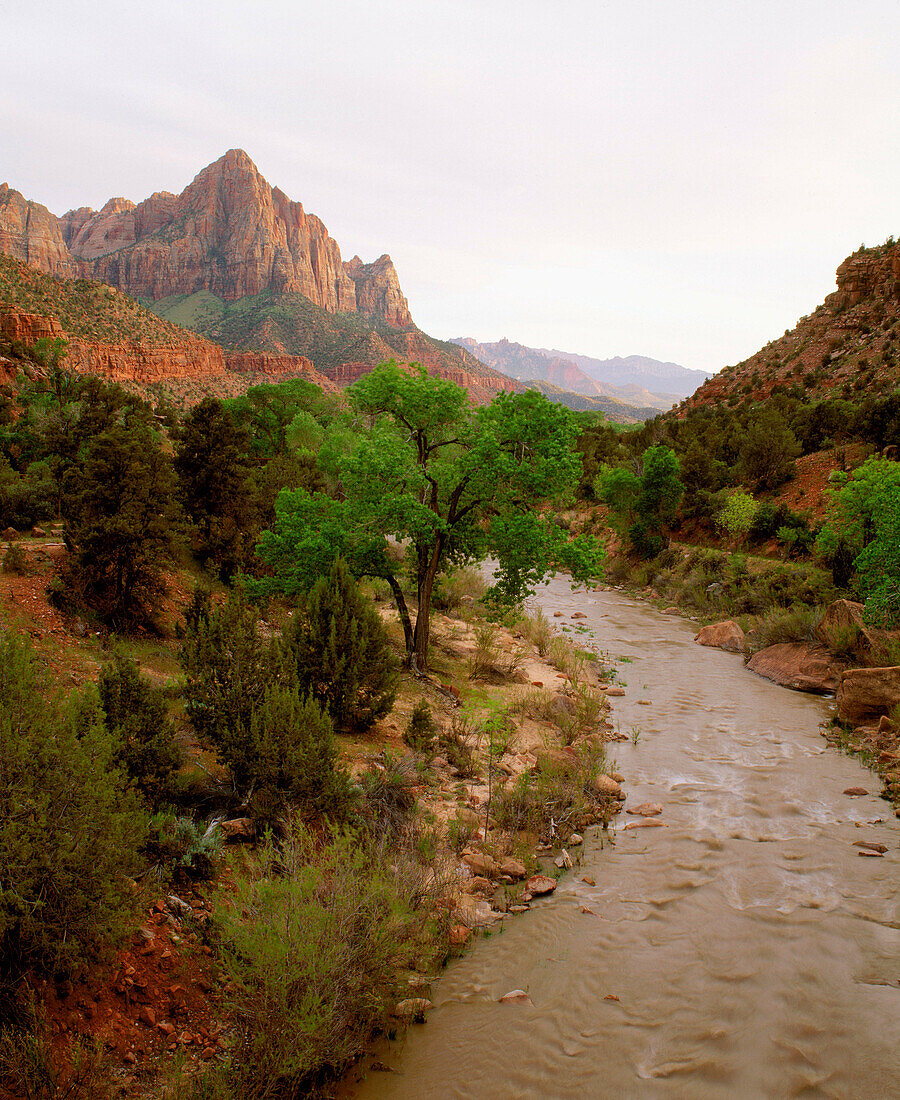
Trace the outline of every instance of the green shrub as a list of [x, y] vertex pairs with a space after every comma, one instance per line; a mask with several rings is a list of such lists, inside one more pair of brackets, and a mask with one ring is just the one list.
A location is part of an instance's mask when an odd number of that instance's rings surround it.
[[537, 770], [521, 774], [513, 785], [502, 790], [497, 804], [496, 821], [500, 827], [513, 831], [527, 831], [548, 842], [565, 841], [572, 832], [579, 831], [597, 819], [606, 821], [611, 815], [608, 800], [599, 800], [591, 785], [605, 769], [605, 755], [602, 750], [592, 747], [581, 750], [565, 763], [549, 757], [541, 758]]
[[373, 1033], [386, 1027], [392, 1005], [399, 996], [401, 967], [415, 961], [417, 920], [404, 886], [381, 865], [376, 854], [343, 833], [321, 845], [298, 825], [281, 845], [268, 844], [257, 871], [248, 879], [239, 878], [234, 897], [219, 902], [214, 918], [224, 967], [233, 989], [229, 1004], [239, 1037], [226, 1074], [232, 1095], [248, 1100], [278, 1097], [287, 1100], [310, 1096], [325, 1079], [339, 1072], [363, 1052]]
[[427, 755], [433, 753], [435, 747], [437, 730], [430, 707], [426, 700], [420, 699], [413, 711], [403, 735], [404, 742], [416, 752]]
[[335, 559], [328, 577], [321, 577], [309, 591], [305, 608], [297, 613], [284, 635], [283, 660], [303, 692], [309, 692], [329, 714], [338, 732], [365, 731], [391, 710], [396, 693], [397, 677], [396, 664], [390, 652], [386, 631], [375, 609], [361, 592], [342, 559]]
[[2, 564], [3, 573], [21, 576], [31, 574], [31, 564], [29, 556], [19, 543], [11, 542], [3, 557]]
[[185, 634], [179, 655], [186, 677], [184, 693], [186, 713], [201, 739], [215, 745], [247, 727], [254, 709], [259, 703], [266, 688], [274, 679], [276, 660], [271, 646], [263, 641], [258, 630], [258, 611], [247, 601], [241, 589], [232, 590], [225, 605], [216, 606], [211, 603], [208, 592], [198, 589], [185, 620]]
[[95, 962], [105, 948], [129, 935], [134, 894], [127, 876], [139, 867], [138, 846], [146, 829], [135, 799], [113, 762], [114, 746], [105, 728], [94, 689], [72, 697], [66, 706], [45, 697], [45, 688], [29, 649], [10, 634], [0, 636], [0, 971], [8, 977], [32, 966], [56, 974], [74, 973]]
[[174, 778], [182, 763], [183, 755], [169, 717], [164, 693], [153, 686], [149, 679], [141, 674], [136, 662], [116, 653], [112, 663], [102, 669], [98, 681], [100, 700], [107, 728], [115, 741], [114, 761], [135, 784], [154, 808], [171, 798]]
[[143, 850], [145, 855], [151, 863], [154, 877], [162, 882], [173, 876], [183, 876], [191, 880], [202, 880], [211, 878], [221, 854], [223, 841], [222, 831], [215, 824], [204, 828], [189, 817], [169, 812], [160, 812], [150, 819], [147, 838]]
[[750, 647], [752, 652], [777, 644], [795, 642], [813, 642], [822, 617], [821, 608], [798, 605], [789, 609], [772, 608], [759, 621], [750, 633]]

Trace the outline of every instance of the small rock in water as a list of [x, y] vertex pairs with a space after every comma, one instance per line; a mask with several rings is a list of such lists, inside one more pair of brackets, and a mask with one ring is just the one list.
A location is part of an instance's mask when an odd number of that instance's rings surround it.
[[569, 839], [570, 845], [575, 846], [581, 845], [583, 842], [583, 838], [580, 834], [576, 832], [571, 835]]
[[596, 882], [593, 878], [585, 876], [586, 877], [582, 877], [581, 881], [592, 887], [596, 887]]
[[533, 1006], [533, 1002], [529, 994], [525, 990], [517, 989], [509, 992], [500, 997], [498, 1003], [505, 1004], [523, 1004]]
[[612, 994], [607, 994], [609, 995], [605, 995], [604, 1000], [609, 1001], [615, 1002], [619, 1002], [620, 998], [616, 995]]
[[844, 795], [853, 796], [864, 796], [869, 794], [868, 790], [859, 786], [853, 786], [846, 788], [843, 792]]
[[620, 772], [614, 771], [610, 773], [610, 777], [616, 782], [620, 784], [625, 782], [625, 777]]
[[860, 856], [868, 857], [883, 858], [883, 853], [874, 850], [868, 849], [860, 849], [857, 854]]
[[573, 866], [573, 862], [568, 852], [564, 848], [555, 859], [554, 862], [557, 867], [561, 869], [571, 869]]
[[644, 699], [640, 699], [636, 701], [636, 705], [651, 706], [652, 704], [651, 700]]
[[557, 888], [557, 884], [556, 880], [544, 875], [538, 874], [531, 877], [525, 884], [525, 891], [533, 896], [539, 896], [551, 893]]
[[432, 1002], [425, 998], [409, 998], [398, 1003], [395, 1007], [392, 1014], [398, 1018], [410, 1018], [417, 1021], [425, 1019], [425, 1013], [433, 1007]]
[[646, 817], [655, 817], [662, 813], [662, 805], [655, 803], [646, 802], [639, 805], [633, 809], [626, 807], [626, 813], [636, 816]]
[[887, 852], [887, 848], [884, 844], [873, 843], [862, 841], [853, 842], [856, 847], [874, 852], [878, 854], [883, 854]]
[[606, 694], [611, 697], [617, 697], [624, 696], [626, 693], [624, 688], [620, 687], [611, 687], [606, 690]]
[[629, 821], [624, 827], [627, 830], [645, 828], [668, 827], [665, 823], [654, 820]]
[[586, 906], [581, 906], [580, 911], [582, 914], [595, 915], [593, 910]]

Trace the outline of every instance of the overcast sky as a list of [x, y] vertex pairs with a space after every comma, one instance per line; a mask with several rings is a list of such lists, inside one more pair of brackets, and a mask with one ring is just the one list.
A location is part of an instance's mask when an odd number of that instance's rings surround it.
[[141, 4], [44, 0], [1, 6], [0, 178], [57, 213], [120, 195], [139, 201], [158, 189], [179, 192], [205, 166], [233, 147], [245, 148], [266, 178], [322, 218], [346, 258], [391, 253], [417, 324], [432, 335], [512, 340], [602, 357], [639, 353], [712, 371], [745, 357], [811, 310], [833, 289], [836, 264], [859, 245], [900, 234], [900, 10], [897, 0], [696, 2], [677, 0], [281, 0]]

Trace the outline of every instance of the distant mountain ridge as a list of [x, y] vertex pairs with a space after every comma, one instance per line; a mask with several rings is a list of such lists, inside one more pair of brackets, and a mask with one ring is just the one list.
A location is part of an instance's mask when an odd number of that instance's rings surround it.
[[633, 406], [665, 411], [692, 392], [710, 376], [706, 372], [689, 370], [674, 363], [666, 363], [639, 356], [602, 360], [557, 350], [533, 348], [504, 339], [494, 342], [479, 342], [470, 336], [452, 340], [491, 367], [521, 381], [541, 381], [574, 393], [595, 397], [601, 396]]

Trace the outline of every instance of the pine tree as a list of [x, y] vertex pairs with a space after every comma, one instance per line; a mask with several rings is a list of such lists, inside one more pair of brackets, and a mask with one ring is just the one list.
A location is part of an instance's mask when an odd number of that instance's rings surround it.
[[390, 652], [386, 631], [372, 604], [362, 595], [344, 560], [337, 558], [327, 577], [321, 577], [311, 588], [304, 608], [296, 614], [284, 637], [284, 659], [286, 667], [295, 675], [301, 691], [310, 693], [330, 715], [338, 732], [365, 731], [378, 719], [390, 711], [396, 694], [397, 675], [396, 664]]
[[153, 808], [157, 808], [171, 794], [173, 779], [181, 764], [183, 755], [170, 720], [164, 694], [140, 673], [136, 663], [116, 653], [113, 661], [101, 671], [98, 683], [101, 703], [107, 727], [114, 740], [114, 761], [139, 788]]

